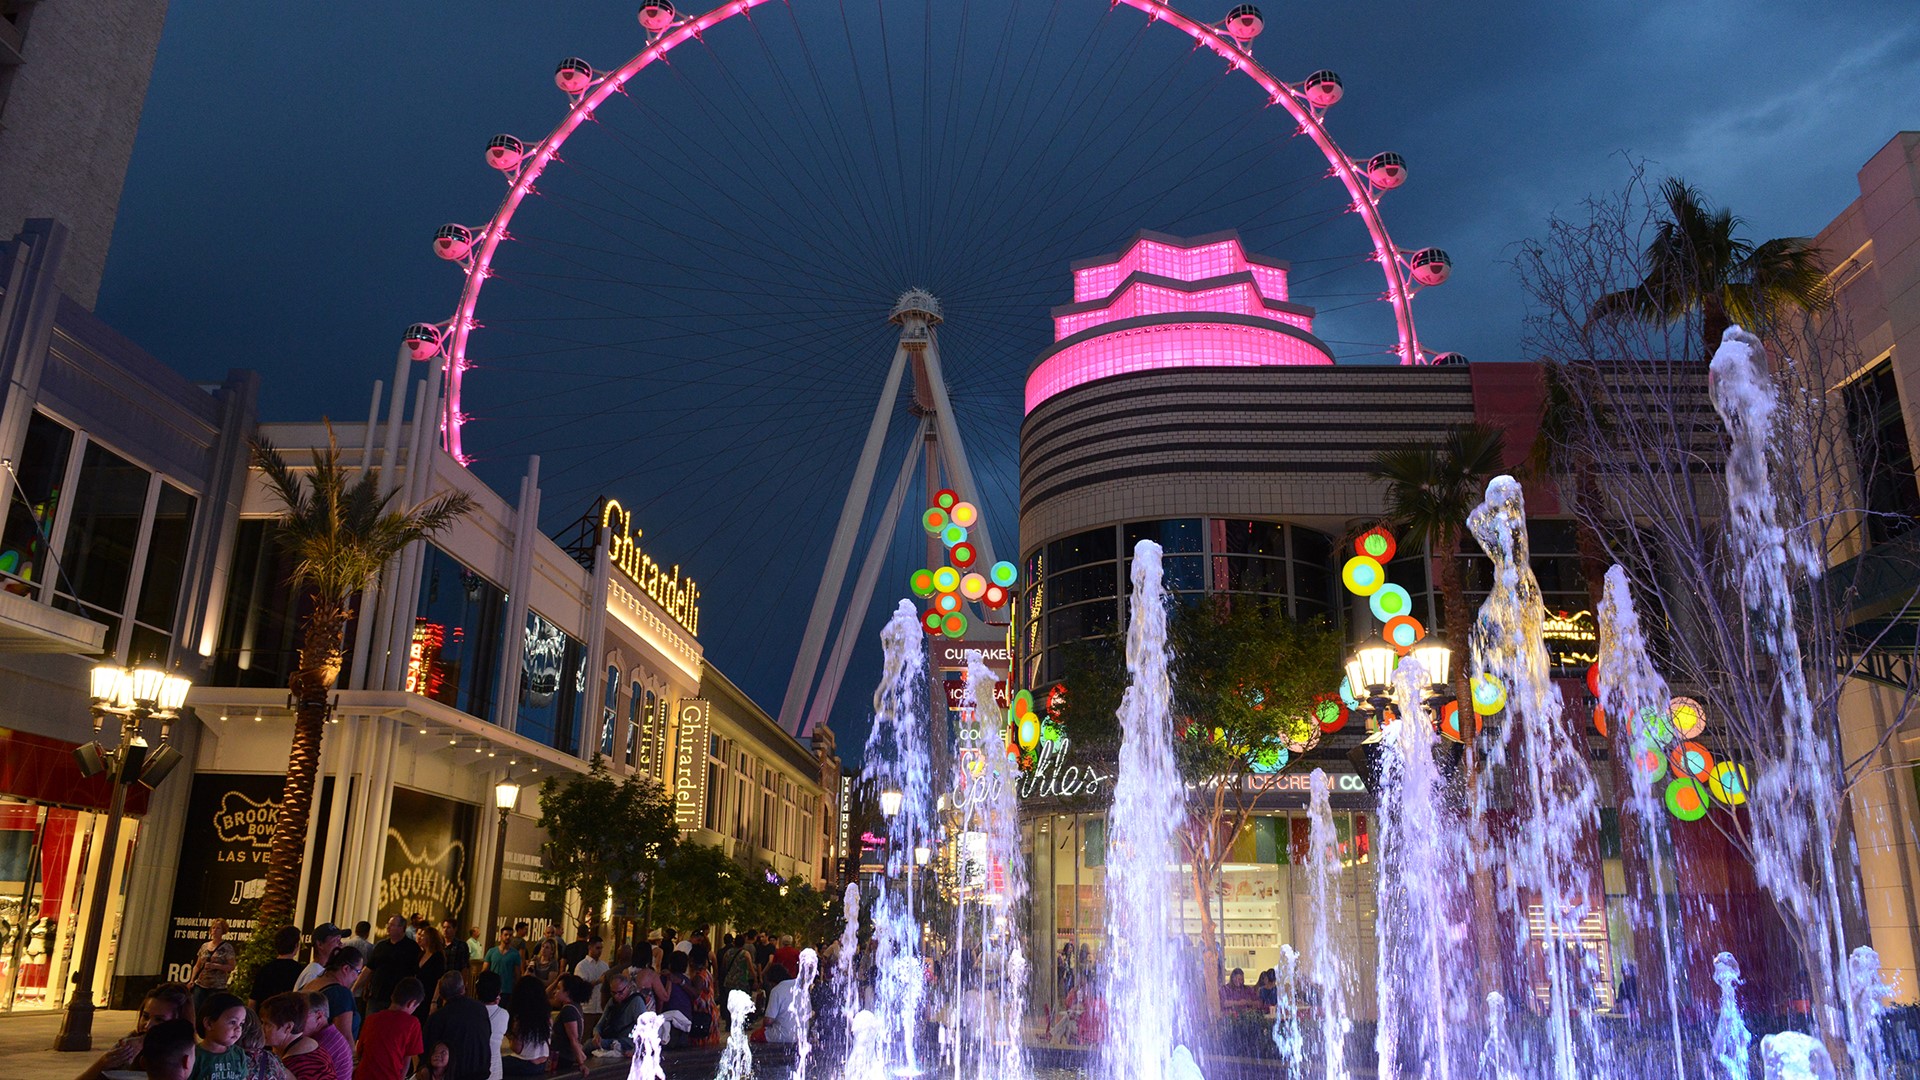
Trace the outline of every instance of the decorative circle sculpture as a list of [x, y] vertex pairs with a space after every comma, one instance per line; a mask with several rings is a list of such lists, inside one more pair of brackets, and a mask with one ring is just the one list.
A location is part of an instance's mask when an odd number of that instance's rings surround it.
[[934, 585], [934, 575], [932, 571], [923, 568], [914, 571], [910, 578], [910, 589], [917, 597], [926, 598], [933, 596], [937, 590]]
[[1021, 748], [1027, 750], [1033, 749], [1038, 743], [1040, 739], [1040, 725], [1037, 718], [1030, 712], [1023, 715], [1018, 723], [1018, 741]]
[[1670, 760], [1673, 771], [1676, 776], [1684, 776], [1703, 782], [1707, 780], [1715, 763], [1714, 756], [1700, 743], [1692, 741], [1685, 741], [1671, 751]]
[[1489, 673], [1481, 673], [1473, 677], [1470, 681], [1471, 704], [1474, 712], [1484, 717], [1496, 714], [1505, 707], [1507, 698], [1506, 689], [1498, 678]]
[[950, 614], [959, 611], [961, 604], [960, 596], [954, 592], [939, 592], [934, 598], [934, 609], [942, 615]]
[[1705, 711], [1701, 703], [1689, 697], [1679, 696], [1670, 701], [1668, 714], [1672, 725], [1682, 739], [1694, 739], [1704, 732], [1706, 725]]
[[1609, 736], [1604, 708], [1596, 703], [1592, 710], [1592, 722], [1596, 731], [1603, 737]]
[[1665, 792], [1665, 803], [1671, 814], [1681, 821], [1697, 821], [1704, 817], [1709, 809], [1707, 789], [1698, 781], [1690, 777], [1681, 777], [1669, 782]]
[[[1439, 733], [1445, 738], [1454, 742], [1465, 742], [1464, 722], [1457, 702], [1446, 702], [1441, 709], [1438, 725]], [[1475, 735], [1484, 729], [1484, 716], [1474, 713]]]
[[1668, 766], [1666, 754], [1661, 747], [1643, 743], [1634, 753], [1633, 764], [1635, 773], [1648, 782], [1656, 782], [1668, 776]]
[[952, 593], [959, 588], [961, 579], [960, 571], [950, 566], [937, 567], [932, 571], [935, 588], [939, 593]]
[[1386, 528], [1377, 527], [1360, 535], [1355, 541], [1355, 550], [1357, 554], [1369, 557], [1383, 565], [1392, 561], [1398, 548], [1393, 535]]
[[1350, 717], [1349, 709], [1337, 696], [1322, 694], [1317, 699], [1314, 707], [1315, 717], [1323, 733], [1330, 734], [1340, 731], [1346, 726]]
[[1600, 687], [1599, 680], [1600, 672], [1598, 662], [1590, 664], [1585, 674], [1585, 682], [1589, 694], [1597, 699], [1600, 695]]
[[988, 586], [986, 578], [981, 574], [970, 572], [962, 577], [959, 590], [959, 594], [969, 601], [976, 601], [983, 598]]
[[1365, 555], [1357, 555], [1347, 560], [1342, 569], [1342, 582], [1349, 591], [1359, 596], [1371, 596], [1388, 583], [1384, 568], [1377, 560]]
[[957, 611], [943, 615], [941, 630], [948, 637], [952, 639], [958, 639], [964, 636], [968, 623], [965, 615]]
[[949, 519], [946, 512], [936, 507], [927, 509], [923, 514], [922, 521], [924, 530], [930, 535], [939, 536], [949, 523]]
[[1403, 615], [1410, 615], [1413, 609], [1412, 598], [1405, 588], [1397, 584], [1388, 583], [1383, 585], [1369, 596], [1369, 606], [1375, 618], [1384, 623]]
[[934, 505], [944, 511], [950, 511], [961, 501], [957, 492], [950, 489], [941, 489], [934, 495]]
[[1351, 685], [1350, 679], [1343, 677], [1338, 690], [1338, 694], [1343, 705], [1350, 710], [1357, 710], [1361, 708], [1361, 703], [1355, 694]]
[[954, 545], [950, 552], [950, 558], [954, 566], [964, 568], [969, 567], [974, 563], [976, 556], [973, 545], [969, 542], [962, 542]]
[[1388, 620], [1383, 630], [1384, 639], [1404, 656], [1425, 636], [1424, 627], [1410, 615], [1401, 615]]
[[1016, 582], [1018, 578], [1018, 571], [1014, 564], [1003, 560], [993, 564], [989, 571], [989, 577], [994, 584], [1010, 589]]
[[943, 617], [942, 613], [932, 608], [922, 613], [921, 622], [927, 633], [936, 634], [941, 632]]
[[1708, 787], [1714, 799], [1726, 806], [1738, 806], [1747, 802], [1750, 789], [1748, 773], [1744, 766], [1730, 761], [1721, 761], [1712, 767], [1708, 776]]
[[956, 524], [950, 523], [941, 530], [940, 537], [944, 545], [949, 549], [967, 540], [968, 536], [968, 530]]
[[949, 516], [953, 523], [970, 529], [978, 520], [978, 509], [971, 503], [962, 501], [954, 504], [949, 511]]
[[1007, 591], [997, 584], [988, 586], [983, 596], [982, 601], [988, 608], [997, 610], [1005, 606], [1009, 598]]
[[1271, 742], [1250, 760], [1250, 768], [1253, 773], [1263, 775], [1271, 775], [1284, 769], [1291, 757], [1291, 752], [1276, 742]]

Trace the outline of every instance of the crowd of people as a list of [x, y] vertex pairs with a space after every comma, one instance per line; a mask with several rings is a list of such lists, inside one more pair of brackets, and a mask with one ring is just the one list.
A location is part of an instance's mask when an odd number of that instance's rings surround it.
[[565, 944], [552, 926], [530, 939], [525, 921], [501, 930], [495, 943], [483, 947], [478, 927], [461, 936], [451, 919], [438, 925], [395, 915], [375, 942], [369, 922], [359, 922], [350, 937], [328, 922], [303, 935], [294, 927], [281, 928], [273, 940], [275, 958], [254, 970], [245, 1000], [229, 990], [238, 955], [222, 920], [213, 922], [185, 983], [164, 983], [146, 992], [134, 1030], [80, 1075], [80, 1080], [117, 1080], [142, 1076], [167, 1080], [502, 1080], [507, 1077], [588, 1074], [594, 1059], [632, 1057], [634, 1025], [644, 1011], [662, 1016], [666, 1045], [703, 1042], [729, 1030], [724, 1006], [735, 989], [753, 996], [757, 1020], [752, 1039], [790, 1043], [797, 1037], [793, 1005], [800, 954], [791, 937], [755, 932], [724, 936], [717, 951], [703, 929], [681, 937], [672, 930], [612, 949], [585, 925]]

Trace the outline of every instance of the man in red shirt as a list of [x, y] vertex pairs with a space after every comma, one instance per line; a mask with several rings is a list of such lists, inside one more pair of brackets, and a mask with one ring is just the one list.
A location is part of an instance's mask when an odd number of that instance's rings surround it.
[[357, 1061], [353, 1080], [404, 1080], [409, 1075], [412, 1059], [424, 1051], [421, 1026], [414, 1013], [424, 1000], [424, 988], [417, 978], [409, 976], [399, 980], [393, 989], [389, 1006], [364, 1020], [357, 1048]]

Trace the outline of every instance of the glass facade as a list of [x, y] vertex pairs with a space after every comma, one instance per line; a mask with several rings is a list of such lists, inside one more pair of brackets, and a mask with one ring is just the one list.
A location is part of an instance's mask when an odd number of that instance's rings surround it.
[[[1189, 601], [1208, 595], [1242, 594], [1281, 599], [1295, 618], [1336, 617], [1334, 539], [1316, 531], [1287, 523], [1240, 519], [1184, 518], [1133, 522], [1092, 530], [1057, 540], [1026, 556], [1024, 589], [1016, 608], [1020, 613], [1020, 648], [1026, 684], [1037, 687], [1061, 678], [1064, 648], [1080, 640], [1109, 638], [1123, 630], [1125, 603], [1130, 590], [1131, 552], [1140, 540], [1151, 540], [1162, 546], [1164, 579], [1170, 594]], [[1394, 580], [1403, 580], [1397, 565]]]
[[528, 609], [519, 683], [517, 733], [567, 753], [576, 753], [579, 727], [584, 713], [588, 684], [584, 645], [541, 614]]
[[[1073, 1008], [1075, 988], [1097, 986], [1107, 957], [1105, 894], [1106, 821], [1097, 813], [1040, 813], [1024, 821], [1033, 884], [1030, 941], [1045, 945], [1052, 962], [1038, 966], [1035, 1002], [1052, 1020], [1049, 1042], [1059, 1045], [1098, 1042], [1098, 1032], [1080, 1027]], [[1257, 983], [1260, 972], [1278, 966], [1282, 944], [1295, 948], [1305, 966], [1322, 943], [1315, 940], [1307, 874], [1298, 866], [1308, 847], [1310, 821], [1302, 810], [1255, 814], [1231, 846], [1222, 867], [1219, 889], [1207, 899], [1221, 958], [1223, 981], [1233, 969], [1242, 969], [1247, 986]], [[1369, 814], [1335, 811], [1343, 867], [1335, 899], [1342, 952], [1355, 959], [1356, 1016], [1371, 1016], [1374, 956], [1375, 897]], [[1167, 887], [1178, 900], [1169, 930], [1198, 948], [1205, 928], [1188, 865], [1167, 867]]]
[[31, 418], [10, 489], [10, 503], [0, 544], [0, 584], [15, 595], [29, 595], [48, 574], [47, 557], [56, 513], [60, 504], [74, 436], [71, 430], [38, 412]]
[[498, 665], [504, 637], [505, 591], [435, 546], [427, 545], [406, 678], [405, 688], [491, 722], [499, 722], [495, 702]]

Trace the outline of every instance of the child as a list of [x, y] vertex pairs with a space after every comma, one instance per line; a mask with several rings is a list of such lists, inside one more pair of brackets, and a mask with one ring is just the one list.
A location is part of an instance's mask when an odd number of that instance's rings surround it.
[[359, 1063], [353, 1080], [404, 1080], [411, 1059], [423, 1051], [421, 1026], [414, 1014], [426, 996], [420, 979], [408, 975], [395, 984], [389, 1006], [367, 1018], [363, 1025], [358, 1045]]
[[309, 1008], [305, 1034], [316, 1042], [324, 1054], [331, 1060], [335, 1076], [341, 1080], [347, 1080], [353, 1075], [353, 1050], [351, 1044], [334, 1021], [330, 994], [316, 991], [306, 991]]
[[206, 994], [199, 1022], [200, 1038], [192, 1075], [194, 1080], [248, 1080], [250, 1070], [245, 1051], [239, 1044], [244, 1031], [247, 1010], [244, 1002], [235, 995], [221, 990]]
[[305, 992], [296, 991], [274, 995], [261, 1003], [261, 1016], [267, 1045], [280, 1055], [281, 1061], [296, 1080], [344, 1080], [336, 1073], [332, 1060], [306, 1032], [309, 1026], [311, 1008]]
[[434, 1045], [425, 1058], [421, 1066], [412, 1076], [410, 1080], [449, 1080], [450, 1072], [450, 1051], [444, 1043]]
[[145, 1075], [151, 1080], [188, 1080], [192, 1076], [196, 1059], [194, 1028], [192, 1023], [183, 1019], [173, 1019], [151, 1025], [144, 1033], [142, 1053], [145, 1061]]

